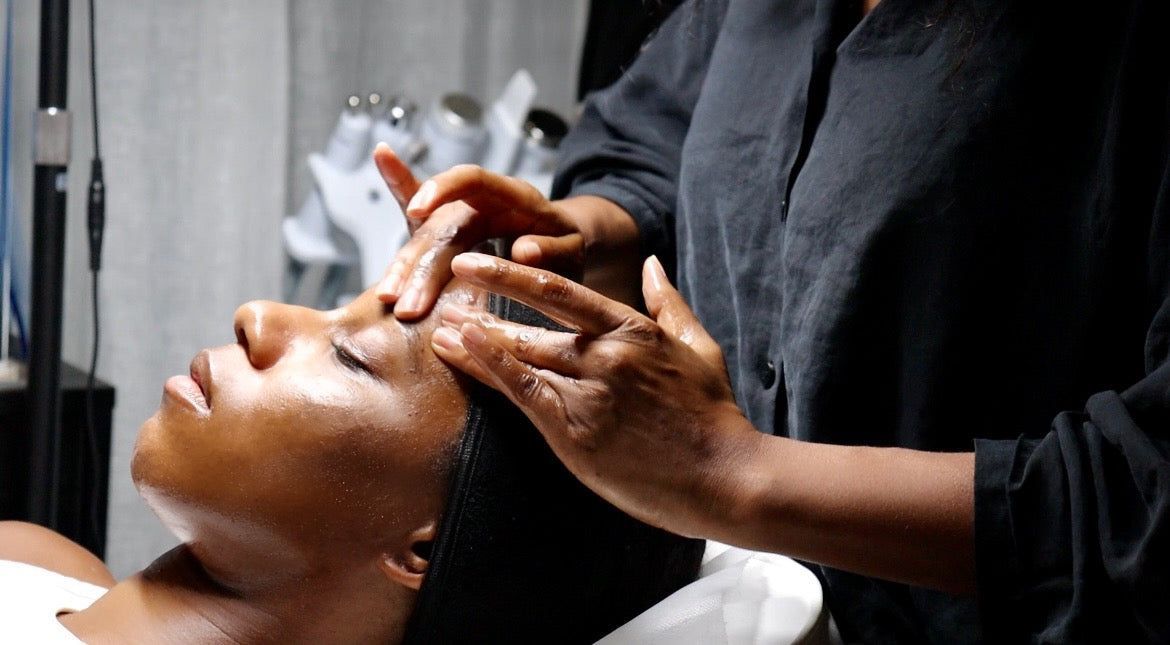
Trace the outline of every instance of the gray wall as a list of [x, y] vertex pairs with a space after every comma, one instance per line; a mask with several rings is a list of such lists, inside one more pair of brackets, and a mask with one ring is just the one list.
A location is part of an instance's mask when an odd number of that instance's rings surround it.
[[[287, 0], [150, 0], [107, 0], [97, 3], [99, 100], [107, 183], [108, 218], [101, 289], [103, 325], [99, 374], [118, 388], [111, 470], [108, 561], [118, 576], [136, 570], [175, 542], [138, 499], [127, 470], [137, 426], [156, 409], [165, 377], [183, 371], [198, 348], [234, 341], [231, 323], [234, 307], [246, 300], [279, 296], [281, 253], [276, 240], [285, 197], [288, 127], [289, 50]], [[87, 252], [84, 230], [84, 198], [90, 149], [86, 94], [85, 55], [74, 57], [71, 97], [77, 120], [70, 202], [64, 353], [68, 359], [83, 365], [90, 348]], [[84, 2], [75, 2], [74, 53], [84, 54]]]
[[[567, 114], [572, 111], [578, 55], [585, 16], [584, 0], [99, 0], [97, 29], [102, 141], [108, 187], [108, 222], [101, 288], [103, 323], [99, 376], [118, 387], [111, 485], [109, 565], [121, 577], [141, 567], [175, 543], [140, 501], [129, 480], [128, 463], [138, 425], [156, 409], [165, 377], [183, 371], [198, 348], [232, 342], [231, 315], [237, 305], [249, 299], [279, 297], [283, 262], [279, 239], [279, 218], [296, 207], [311, 187], [304, 156], [323, 145], [346, 95], [355, 92], [404, 92], [422, 104], [445, 90], [462, 89], [485, 99], [495, 96], [516, 67], [528, 67], [540, 86], [539, 102]], [[73, 1], [71, 104], [75, 119], [69, 219], [64, 352], [68, 361], [86, 365], [90, 346], [90, 307], [83, 202], [91, 153], [84, 1]], [[18, 159], [31, 160], [30, 129], [35, 100], [38, 2], [9, 0], [17, 3], [16, 97]], [[16, 164], [20, 218], [28, 226], [31, 164]]]

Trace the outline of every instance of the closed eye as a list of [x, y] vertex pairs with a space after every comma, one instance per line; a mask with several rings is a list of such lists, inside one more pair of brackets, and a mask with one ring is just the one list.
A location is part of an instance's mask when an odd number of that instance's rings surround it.
[[377, 376], [372, 369], [353, 352], [344, 347], [343, 345], [335, 341], [332, 344], [335, 354], [340, 363], [349, 369], [358, 372], [371, 376]]

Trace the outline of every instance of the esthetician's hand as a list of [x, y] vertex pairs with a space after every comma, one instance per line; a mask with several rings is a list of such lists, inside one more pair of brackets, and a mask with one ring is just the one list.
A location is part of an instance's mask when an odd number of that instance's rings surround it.
[[444, 324], [431, 337], [438, 356], [505, 394], [531, 418], [560, 459], [583, 482], [601, 496], [640, 520], [687, 536], [711, 535], [733, 520], [737, 490], [728, 476], [757, 449], [759, 436], [735, 404], [721, 351], [668, 281], [656, 257], [643, 265], [642, 289], [649, 317], [556, 274], [471, 252], [454, 258], [454, 274], [489, 290], [530, 305], [575, 331], [563, 332], [514, 324], [475, 309], [446, 305], [440, 312]]
[[579, 197], [549, 202], [537, 189], [522, 180], [491, 173], [478, 166], [462, 164], [419, 184], [405, 165], [386, 146], [375, 149], [375, 161], [411, 223], [411, 240], [400, 250], [376, 290], [383, 302], [395, 304], [394, 313], [401, 319], [416, 319], [428, 314], [451, 275], [451, 259], [491, 238], [516, 238], [511, 249], [511, 259], [523, 264], [537, 266], [575, 277], [581, 276], [588, 262], [604, 258], [627, 258], [636, 253], [637, 230], [631, 217], [613, 203], [594, 197]]

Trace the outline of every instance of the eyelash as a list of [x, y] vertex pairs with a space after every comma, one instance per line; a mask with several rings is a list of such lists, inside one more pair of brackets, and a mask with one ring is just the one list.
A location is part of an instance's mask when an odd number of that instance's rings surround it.
[[339, 344], [334, 341], [333, 347], [338, 360], [345, 366], [350, 369], [372, 375], [373, 373], [368, 366]]

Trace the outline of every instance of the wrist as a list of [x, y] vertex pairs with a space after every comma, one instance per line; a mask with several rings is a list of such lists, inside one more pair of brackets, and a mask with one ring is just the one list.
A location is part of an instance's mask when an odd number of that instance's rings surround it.
[[795, 464], [801, 459], [792, 452], [799, 449], [798, 442], [752, 430], [754, 435], [745, 441], [745, 447], [741, 449], [738, 463], [727, 470], [729, 481], [720, 502], [724, 511], [718, 534], [713, 537], [719, 541], [749, 549], [780, 552], [790, 538], [791, 520], [798, 514], [796, 492], [790, 480]]
[[703, 537], [729, 543], [739, 542], [744, 531], [758, 514], [758, 503], [767, 485], [763, 480], [768, 473], [756, 465], [767, 461], [762, 456], [768, 449], [767, 440], [773, 438], [757, 430], [736, 407], [734, 414], [725, 415], [719, 426], [720, 446], [714, 451], [708, 467], [707, 488], [702, 492], [708, 510]]

